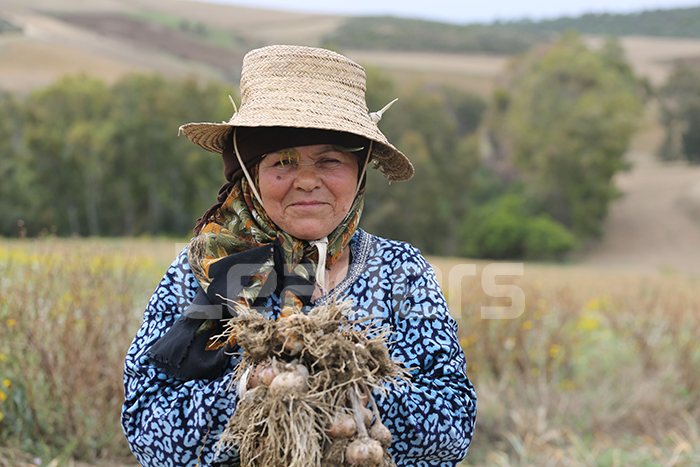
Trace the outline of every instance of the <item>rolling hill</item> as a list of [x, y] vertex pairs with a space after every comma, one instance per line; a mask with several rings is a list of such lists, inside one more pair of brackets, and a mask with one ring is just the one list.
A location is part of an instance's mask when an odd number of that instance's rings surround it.
[[[242, 55], [251, 48], [271, 43], [293, 43], [307, 45], [333, 44], [361, 64], [381, 66], [402, 82], [419, 79], [447, 82], [489, 96], [499, 76], [509, 63], [509, 55], [490, 53], [478, 48], [445, 48], [440, 50], [428, 49], [417, 47], [365, 47], [342, 38], [354, 19], [340, 16], [293, 13], [183, 0], [0, 0], [0, 91], [26, 93], [49, 84], [65, 74], [87, 73], [110, 82], [130, 72], [159, 73], [172, 77], [195, 76], [203, 80], [223, 80], [236, 87]], [[659, 129], [652, 111], [629, 156], [634, 170], [619, 175], [617, 182], [625, 195], [612, 205], [605, 238], [580, 261], [597, 266], [659, 268], [700, 271], [700, 229], [695, 212], [700, 212], [697, 192], [700, 185], [700, 168], [662, 164], [651, 157], [659, 142]], [[676, 60], [695, 61], [700, 60], [700, 41], [691, 37], [657, 37], [640, 35], [638, 29], [629, 29], [630, 34], [619, 39], [635, 71], [657, 85], [663, 83]], [[464, 30], [449, 27], [453, 43], [465, 40]], [[593, 47], [601, 42], [601, 35], [591, 35], [586, 38]], [[469, 30], [483, 33], [489, 29], [483, 25]], [[395, 30], [404, 20], [391, 19]], [[425, 22], [414, 22], [412, 27], [423, 27]], [[440, 26], [433, 23], [428, 26], [438, 31]], [[525, 25], [532, 30], [538, 29], [532, 23]], [[529, 35], [540, 40], [545, 36]]]
[[[0, 90], [22, 93], [39, 86], [45, 86], [61, 75], [85, 72], [109, 81], [130, 72], [157, 72], [172, 76], [194, 75], [202, 78], [237, 82], [241, 58], [246, 51], [257, 46], [276, 43], [291, 43], [316, 46], [325, 45], [340, 49], [363, 64], [381, 66], [390, 70], [400, 79], [415, 75], [449, 81], [485, 94], [490, 93], [492, 80], [507, 64], [509, 55], [523, 52], [536, 43], [546, 40], [554, 27], [551, 22], [456, 26], [426, 21], [391, 18], [359, 18], [284, 12], [186, 0], [0, 0]], [[676, 9], [641, 15], [618, 15], [617, 22], [640, 16], [646, 19], [638, 29], [625, 29], [637, 34], [623, 37], [622, 42], [637, 72], [647, 76], [656, 84], [662, 83], [673, 60], [697, 61], [700, 57], [700, 41], [685, 38], [644, 37], [638, 32], [660, 15], [671, 15]], [[591, 22], [587, 16], [581, 19], [583, 25]], [[591, 43], [600, 42], [595, 36], [591, 36]]]
[[587, 14], [577, 17], [566, 17], [548, 20], [536, 21], [519, 21], [500, 23], [502, 27], [539, 33], [552, 32], [560, 32], [568, 30], [576, 30], [584, 34], [600, 34], [620, 36], [635, 35], [666, 37], [685, 37], [700, 38], [700, 7], [692, 7], [690, 8], [662, 9], [644, 11], [628, 14]]

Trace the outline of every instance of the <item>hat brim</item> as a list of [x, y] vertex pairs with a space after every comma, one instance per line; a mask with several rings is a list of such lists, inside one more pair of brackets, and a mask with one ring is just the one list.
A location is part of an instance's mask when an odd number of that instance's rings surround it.
[[[409, 159], [402, 153], [387, 141], [383, 134], [377, 129], [375, 134], [367, 135], [371, 131], [350, 132], [336, 128], [312, 128], [293, 125], [278, 125], [283, 127], [296, 128], [323, 129], [335, 131], [342, 131], [367, 138], [373, 141], [373, 147], [370, 158], [375, 161], [375, 168], [379, 169], [387, 180], [396, 182], [409, 180], [414, 174], [414, 169]], [[231, 138], [234, 127], [263, 127], [269, 125], [234, 125], [230, 123], [196, 123], [192, 122], [181, 126], [179, 131], [197, 145], [210, 152], [222, 154], [228, 138]]]

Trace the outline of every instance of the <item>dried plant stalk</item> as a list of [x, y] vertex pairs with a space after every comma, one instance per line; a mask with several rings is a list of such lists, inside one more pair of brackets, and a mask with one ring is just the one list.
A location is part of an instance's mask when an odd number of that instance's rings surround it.
[[[387, 383], [400, 384], [408, 379], [407, 372], [400, 363], [391, 359], [386, 344], [390, 335], [387, 330], [376, 326], [373, 320], [353, 321], [348, 318], [351, 308], [350, 302], [336, 299], [310, 310], [308, 315], [295, 314], [276, 321], [267, 320], [263, 315], [250, 308], [239, 308], [237, 316], [229, 321], [227, 329], [222, 338], [235, 337], [243, 352], [232, 381], [238, 383], [245, 374], [252, 374], [257, 386], [245, 394], [219, 440], [219, 449], [237, 448], [243, 465], [272, 467], [347, 466], [346, 450], [353, 440], [369, 437], [364, 424], [351, 431], [350, 437], [333, 438], [328, 434], [337, 432], [332, 425], [343, 416], [363, 417], [357, 410], [363, 410], [381, 424], [376, 406], [373, 411], [351, 406], [352, 397], [374, 403], [372, 392], [383, 394], [387, 389]], [[395, 463], [385, 448], [381, 464], [364, 461], [355, 465], [389, 467]], [[355, 394], [355, 388], [362, 388], [364, 393]]]

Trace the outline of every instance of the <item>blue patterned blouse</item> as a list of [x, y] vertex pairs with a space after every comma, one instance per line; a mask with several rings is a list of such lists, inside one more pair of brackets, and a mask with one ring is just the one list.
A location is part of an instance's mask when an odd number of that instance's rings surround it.
[[[333, 290], [356, 301], [356, 318], [372, 314], [395, 332], [390, 351], [393, 358], [404, 362], [411, 369], [411, 383], [392, 388], [387, 396], [377, 401], [382, 420], [393, 434], [392, 452], [397, 466], [455, 466], [464, 458], [470, 445], [476, 417], [476, 394], [465, 373], [465, 359], [456, 337], [457, 326], [451, 316], [432, 269], [417, 249], [406, 243], [382, 239], [358, 229], [351, 242], [352, 260], [347, 277]], [[122, 412], [122, 425], [132, 451], [143, 466], [222, 466], [239, 464], [236, 450], [216, 454], [217, 438], [236, 409], [237, 393], [228, 389], [231, 378], [230, 370], [216, 380], [179, 380], [168, 376], [149, 361], [148, 350], [172, 326], [194, 297], [198, 284], [188, 264], [184, 250], [170, 267], [148, 303], [142, 324], [127, 354], [124, 373], [125, 401]], [[313, 303], [318, 305], [328, 299], [328, 294]], [[233, 368], [236, 362], [232, 357], [229, 367]], [[270, 305], [275, 306], [275, 297], [271, 297]]]

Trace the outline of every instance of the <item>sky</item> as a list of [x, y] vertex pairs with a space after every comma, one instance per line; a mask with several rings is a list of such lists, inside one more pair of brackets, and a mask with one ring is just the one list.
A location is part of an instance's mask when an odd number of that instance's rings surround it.
[[209, 2], [226, 3], [261, 8], [302, 12], [340, 14], [356, 16], [373, 15], [385, 15], [432, 20], [462, 24], [480, 22], [490, 23], [497, 20], [546, 19], [564, 16], [576, 16], [587, 13], [629, 13], [652, 9], [664, 9], [700, 6], [700, 0], [524, 0], [374, 0], [347, 0], [339, 3], [327, 0], [205, 0]]

